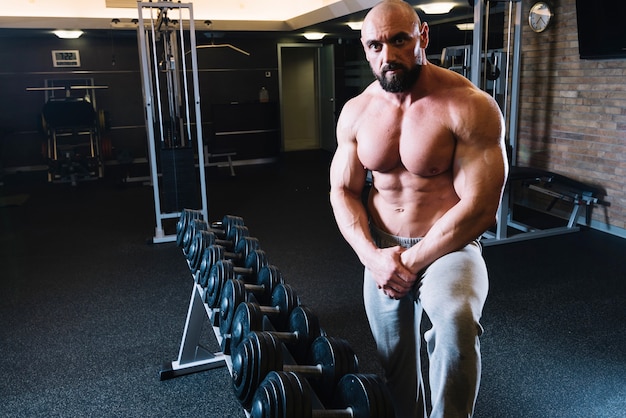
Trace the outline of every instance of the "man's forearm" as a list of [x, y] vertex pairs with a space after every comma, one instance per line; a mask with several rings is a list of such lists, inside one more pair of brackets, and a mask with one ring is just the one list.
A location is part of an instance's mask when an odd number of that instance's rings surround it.
[[331, 191], [331, 204], [338, 227], [344, 238], [353, 249], [363, 264], [369, 254], [377, 249], [372, 239], [369, 229], [369, 222], [367, 212], [361, 201], [360, 196], [355, 196], [345, 192]]
[[422, 240], [402, 254], [402, 261], [411, 271], [415, 273], [423, 269], [442, 256], [459, 249], [481, 236], [483, 232], [491, 226], [495, 218], [491, 210], [477, 210], [475, 205], [460, 202], [450, 210], [436, 222]]

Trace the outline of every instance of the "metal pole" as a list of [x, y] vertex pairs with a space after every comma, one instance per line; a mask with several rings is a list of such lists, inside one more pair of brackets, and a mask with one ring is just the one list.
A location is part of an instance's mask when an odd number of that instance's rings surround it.
[[473, 35], [472, 56], [470, 70], [470, 81], [475, 85], [480, 88], [481, 59], [482, 49], [482, 45], [483, 19], [486, 0], [474, 0], [474, 24]]
[[204, 218], [208, 220], [208, 206], [205, 173], [205, 166], [203, 140], [203, 136], [201, 116], [200, 98], [198, 76], [197, 58], [196, 51], [195, 29], [192, 5], [189, 5], [190, 21], [190, 42], [193, 80], [193, 84], [196, 128], [196, 137], [198, 157], [201, 193], [202, 211]]
[[511, 150], [511, 164], [516, 166], [517, 162], [518, 121], [519, 113], [519, 106], [521, 70], [521, 46], [522, 24], [522, 2], [519, 1], [516, 8], [515, 19], [515, 25], [514, 48], [512, 77], [511, 90], [511, 98], [509, 124], [509, 143]]
[[141, 63], [141, 72], [144, 98], [145, 108], [145, 117], [148, 140], [151, 175], [151, 179], [153, 186], [153, 193], [155, 205], [155, 216], [156, 220], [155, 237], [162, 237], [164, 234], [161, 218], [161, 211], [158, 184], [158, 176], [156, 160], [156, 152], [154, 126], [154, 112], [151, 77], [147, 47], [147, 43], [144, 26], [142, 5], [138, 2], [138, 13], [139, 17], [137, 30], [138, 34]]

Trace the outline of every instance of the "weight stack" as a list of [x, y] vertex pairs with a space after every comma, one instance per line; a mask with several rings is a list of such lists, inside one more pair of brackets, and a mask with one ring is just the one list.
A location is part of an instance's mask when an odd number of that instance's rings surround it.
[[160, 151], [160, 157], [162, 180], [162, 209], [166, 212], [177, 212], [181, 211], [185, 208], [196, 208], [200, 207], [199, 191], [197, 176], [194, 160], [194, 151], [192, 147], [182, 147], [180, 148], [162, 148]]

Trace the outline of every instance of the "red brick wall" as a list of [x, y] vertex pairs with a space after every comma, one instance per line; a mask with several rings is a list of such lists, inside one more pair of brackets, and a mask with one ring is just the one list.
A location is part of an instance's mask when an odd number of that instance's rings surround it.
[[593, 212], [593, 225], [604, 230], [606, 225], [619, 235], [623, 235], [626, 228], [626, 59], [593, 61], [580, 59], [578, 51], [576, 8], [575, 0], [553, 0], [555, 16], [550, 27], [543, 33], [534, 33], [527, 24], [528, 10], [535, 0], [523, 0], [522, 67], [520, 94], [520, 114], [518, 138], [517, 164], [545, 169], [582, 181], [600, 186], [606, 190], [606, 200], [611, 206], [595, 208]]

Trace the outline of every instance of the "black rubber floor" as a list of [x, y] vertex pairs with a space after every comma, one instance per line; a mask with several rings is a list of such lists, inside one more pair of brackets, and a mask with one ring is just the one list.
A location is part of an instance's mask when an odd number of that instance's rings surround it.
[[[155, 227], [152, 188], [136, 183], [122, 185], [113, 169], [103, 181], [68, 184], [47, 184], [42, 176], [22, 174], [5, 177], [0, 196], [28, 195], [27, 199], [0, 208], [0, 415], [10, 417], [211, 417], [244, 416], [233, 394], [228, 370], [221, 368], [159, 382], [158, 373], [162, 363], [177, 358], [193, 282], [182, 254], [173, 243], [148, 244]], [[490, 295], [483, 314], [483, 377], [475, 417], [626, 417], [626, 240], [592, 230], [566, 235], [484, 248], [491, 279]], [[276, 164], [237, 168], [237, 177], [231, 178], [226, 169], [210, 169], [207, 183], [210, 216], [214, 221], [228, 213], [243, 216], [253, 236], [258, 237], [272, 264], [277, 265], [303, 302], [315, 311], [328, 335], [346, 338], [358, 355], [362, 372], [380, 373], [362, 304], [360, 263], [336, 230], [328, 200], [328, 154], [318, 152], [288, 153]], [[212, 351], [219, 349], [208, 325], [202, 340]]]

